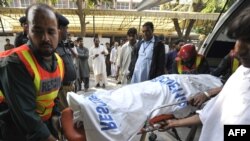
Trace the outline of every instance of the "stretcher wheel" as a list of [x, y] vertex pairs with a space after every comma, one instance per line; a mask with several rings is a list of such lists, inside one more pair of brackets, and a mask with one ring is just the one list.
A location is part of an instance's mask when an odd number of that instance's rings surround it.
[[157, 137], [158, 136], [154, 133], [150, 133], [149, 138], [148, 137], [149, 141], [156, 141]]
[[61, 122], [63, 134], [68, 141], [86, 141], [86, 137], [85, 134], [84, 129], [78, 129], [74, 126], [73, 117], [73, 113], [72, 109], [68, 108], [67, 108], [62, 111], [61, 120]]

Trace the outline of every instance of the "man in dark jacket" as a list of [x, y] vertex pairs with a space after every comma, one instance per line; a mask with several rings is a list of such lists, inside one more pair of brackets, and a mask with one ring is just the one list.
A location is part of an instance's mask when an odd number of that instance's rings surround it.
[[56, 47], [56, 51], [60, 56], [63, 60], [64, 64], [65, 72], [63, 83], [58, 95], [60, 102], [59, 106], [60, 110], [62, 110], [67, 107], [68, 107], [68, 104], [66, 99], [67, 95], [67, 92], [76, 90], [75, 89], [74, 82], [76, 79], [76, 70], [73, 61], [72, 55], [76, 55], [74, 51], [72, 49], [74, 46], [73, 42], [68, 41], [70, 40], [66, 40], [67, 38], [67, 27], [69, 23], [68, 19], [60, 14], [58, 13], [57, 12], [58, 26], [59, 30], [60, 28], [59, 37], [59, 43], [57, 49]]
[[172, 74], [172, 69], [173, 63], [175, 59], [176, 58], [179, 51], [182, 45], [183, 46], [185, 43], [185, 41], [181, 39], [177, 39], [179, 40], [174, 41], [173, 45], [174, 47], [174, 49], [166, 54], [165, 56], [166, 70], [168, 74]]
[[77, 50], [78, 56], [77, 61], [78, 73], [79, 77], [77, 81], [79, 82], [79, 90], [81, 90], [81, 84], [83, 81], [84, 85], [84, 91], [86, 92], [88, 90], [89, 86], [89, 84], [90, 70], [88, 62], [89, 55], [89, 51], [87, 47], [84, 47], [83, 39], [82, 37], [78, 37], [77, 40], [78, 46]]
[[128, 77], [132, 77], [131, 83], [136, 83], [152, 79], [160, 75], [164, 74], [165, 60], [165, 47], [163, 43], [158, 39], [158, 37], [153, 35], [154, 30], [154, 26], [152, 22], [146, 22], [142, 27], [143, 39], [138, 43], [137, 47], [133, 49], [131, 61], [129, 68], [130, 73]]
[[20, 18], [19, 21], [21, 25], [22, 28], [23, 26], [23, 31], [17, 34], [16, 39], [15, 37], [15, 41], [14, 43], [15, 47], [18, 47], [26, 43], [27, 43], [28, 39], [27, 32], [28, 34], [28, 29], [26, 16], [24, 16]]
[[216, 69], [211, 72], [211, 74], [215, 76], [220, 77], [223, 82], [225, 83], [227, 80], [235, 71], [240, 65], [240, 61], [239, 60], [236, 56], [235, 54], [236, 54], [234, 50], [231, 50], [230, 53], [227, 54], [221, 61]]

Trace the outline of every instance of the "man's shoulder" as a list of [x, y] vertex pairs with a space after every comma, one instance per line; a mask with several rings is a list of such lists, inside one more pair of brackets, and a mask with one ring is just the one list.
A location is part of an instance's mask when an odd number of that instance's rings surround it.
[[16, 53], [13, 53], [7, 56], [3, 57], [0, 56], [0, 67], [2, 67], [6, 66], [11, 63], [21, 64], [19, 63], [21, 63], [21, 61]]
[[16, 38], [19, 38], [23, 36], [23, 32], [20, 32], [16, 34]]

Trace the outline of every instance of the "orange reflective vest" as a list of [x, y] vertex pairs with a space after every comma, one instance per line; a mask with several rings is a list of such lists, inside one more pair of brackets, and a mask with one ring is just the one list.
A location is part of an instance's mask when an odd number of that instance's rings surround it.
[[58, 63], [56, 70], [53, 72], [49, 72], [43, 69], [39, 64], [36, 59], [31, 52], [31, 51], [27, 45], [23, 45], [23, 46], [6, 51], [2, 53], [0, 53], [0, 57], [5, 57], [13, 53], [16, 53], [22, 62], [26, 67], [29, 73], [32, 77], [34, 82], [37, 96], [36, 99], [36, 111], [44, 121], [49, 119], [51, 117], [52, 111], [54, 104], [54, 99], [56, 98], [63, 79], [64, 73], [64, 68], [62, 59], [60, 58], [58, 54], [55, 54], [55, 55], [57, 59], [57, 65]]
[[180, 59], [179, 57], [176, 59], [177, 63], [177, 69], [179, 74], [182, 74], [184, 70], [185, 71], [188, 72], [192, 70], [197, 69], [201, 62], [201, 60], [203, 56], [199, 55], [197, 55], [195, 62], [191, 69], [186, 67], [187, 66], [182, 65], [181, 57]]

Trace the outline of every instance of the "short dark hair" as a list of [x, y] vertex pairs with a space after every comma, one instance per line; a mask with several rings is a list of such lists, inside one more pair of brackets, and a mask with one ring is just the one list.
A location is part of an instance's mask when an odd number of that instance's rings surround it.
[[165, 36], [162, 34], [158, 36], [159, 38], [160, 39], [158, 40], [165, 41]]
[[94, 37], [93, 39], [94, 43], [96, 39], [100, 39], [98, 37]]
[[130, 34], [134, 35], [137, 34], [137, 29], [133, 27], [131, 28], [129, 28], [127, 32], [127, 35], [132, 35]]
[[19, 18], [19, 21], [21, 25], [25, 23], [27, 23], [27, 19], [26, 16], [23, 16]]
[[146, 26], [151, 28], [153, 32], [154, 30], [154, 26], [152, 22], [147, 22], [143, 24], [143, 27]]
[[250, 11], [250, 7], [247, 8], [238, 15], [235, 19], [235, 20], [232, 21], [228, 28], [227, 36], [233, 39], [240, 39], [245, 41], [250, 42], [250, 17], [249, 13]]
[[28, 13], [31, 8], [35, 6], [38, 8], [34, 9], [33, 13], [34, 11], [34, 15], [35, 14], [39, 12], [42, 12], [46, 9], [51, 10], [55, 15], [55, 12], [53, 8], [45, 4], [41, 3], [38, 3], [30, 5], [27, 9], [26, 7], [25, 14], [27, 22], [29, 18], [28, 15], [29, 17]]
[[69, 21], [66, 17], [59, 13], [56, 13], [56, 17], [58, 22], [58, 27], [63, 26], [64, 27], [68, 26], [69, 22]]
[[82, 37], [78, 37], [77, 40], [78, 43], [81, 39], [82, 40], [84, 39]]
[[177, 45], [181, 42], [186, 42], [182, 39], [178, 39], [173, 42], [176, 46]]
[[9, 41], [11, 40], [8, 38], [6, 38], [6, 42]]

